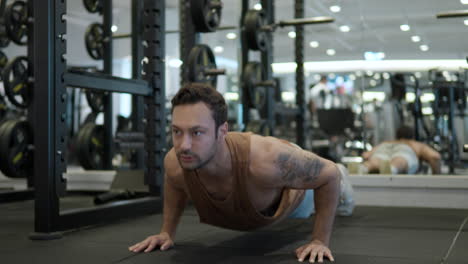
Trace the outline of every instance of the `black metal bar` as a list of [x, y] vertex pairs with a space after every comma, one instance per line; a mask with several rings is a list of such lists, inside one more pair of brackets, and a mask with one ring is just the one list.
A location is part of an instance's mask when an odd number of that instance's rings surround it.
[[[183, 62], [188, 61], [188, 56], [192, 47], [196, 45], [200, 40], [200, 34], [195, 32], [195, 26], [194, 26], [190, 8], [191, 8], [191, 0], [180, 0], [179, 5], [179, 12], [180, 42], [180, 57]], [[185, 63], [180, 66], [181, 82], [181, 86], [188, 81], [188, 71]]]
[[[131, 36], [131, 34], [127, 33], [125, 34], [115, 34], [111, 37], [114, 39], [121, 39], [130, 38]], [[216, 31], [234, 30], [239, 28], [235, 26], [221, 26], [216, 29]], [[181, 32], [180, 30], [167, 30], [166, 29], [165, 34], [177, 34]]]
[[[114, 151], [113, 148], [113, 94], [111, 93], [105, 95], [104, 100], [104, 153], [103, 157], [104, 161], [103, 164], [105, 169], [112, 169], [112, 160]], [[113, 35], [111, 30], [113, 18], [112, 13], [112, 0], [104, 0], [103, 9], [103, 32], [104, 38], [109, 38]], [[113, 57], [113, 41], [104, 42], [103, 71], [105, 73], [112, 75], [113, 71], [112, 67]]]
[[[34, 24], [32, 18], [34, 17], [34, 7], [30, 0], [27, 3], [28, 12], [28, 16], [31, 18], [28, 22], [28, 32], [27, 37], [28, 41], [27, 46], [27, 55], [29, 62], [28, 67], [28, 71], [30, 75], [29, 78], [34, 78], [34, 40], [33, 42], [34, 36]], [[32, 103], [28, 108], [27, 119], [31, 127], [35, 127], [35, 119], [32, 113], [34, 113], [34, 106]], [[27, 184], [28, 188], [32, 188], [34, 185], [34, 178], [32, 174], [27, 177]], [[0, 12], [1, 16], [3, 16], [3, 10], [6, 0], [2, 2], [2, 6]], [[4, 21], [2, 26], [5, 27]], [[3, 18], [0, 20], [3, 21]]]
[[55, 110], [55, 91], [61, 87], [56, 87], [55, 71], [57, 67], [56, 60], [57, 53], [65, 53], [65, 49], [61, 45], [56, 46], [56, 39], [60, 34], [61, 23], [56, 19], [60, 12], [65, 10], [65, 4], [59, 1], [49, 0], [43, 1], [32, 1], [35, 10], [34, 15], [35, 22], [34, 35], [34, 48], [41, 51], [34, 55], [34, 65], [47, 65], [47, 67], [34, 67], [35, 85], [35, 97], [33, 101], [35, 111], [34, 116], [36, 120], [43, 120], [35, 126], [34, 136], [35, 148], [34, 162], [35, 192], [35, 232], [42, 233], [47, 233], [55, 231], [59, 213], [59, 201], [57, 193], [56, 176], [57, 169], [56, 162], [59, 152], [53, 141], [57, 136], [56, 119], [59, 119], [59, 114]]
[[464, 17], [468, 16], [468, 10], [457, 10], [455, 11], [450, 11], [437, 14], [436, 17], [440, 19], [441, 18], [449, 18], [460, 17]]
[[112, 76], [102, 74], [90, 73], [68, 72], [64, 74], [64, 79], [68, 86], [83, 88], [88, 89], [92, 89], [109, 92], [109, 91], [122, 93], [126, 93], [138, 95], [142, 95], [147, 96], [152, 94], [152, 90], [148, 86], [148, 82], [141, 80], [128, 79]]
[[[31, 239], [42, 239], [59, 238], [54, 232], [97, 223], [103, 223], [127, 216], [161, 211], [161, 204], [158, 200], [150, 199], [140, 199], [125, 203], [117, 203], [103, 207], [83, 208], [60, 212], [58, 196], [66, 189], [62, 176], [65, 166], [66, 137], [65, 120], [65, 105], [66, 101], [65, 76], [66, 67], [64, 57], [66, 50], [65, 40], [64, 36], [66, 32], [63, 17], [66, 11], [65, 1], [51, 0], [43, 1], [30, 1], [34, 4], [35, 16], [34, 49], [42, 51], [34, 56], [34, 76], [36, 76], [35, 85], [34, 116], [36, 120], [42, 120], [35, 125], [35, 149], [34, 174], [36, 183], [35, 226], [35, 234], [31, 235]], [[164, 29], [164, 1], [145, 0], [148, 15], [146, 23], [151, 23], [145, 39], [149, 43], [146, 55], [149, 59], [148, 66], [145, 70], [149, 73], [146, 77], [153, 92], [146, 97], [147, 109], [146, 117], [149, 121], [145, 131], [147, 136], [153, 138], [149, 142], [154, 143], [148, 149], [149, 162], [146, 174], [148, 179], [150, 194], [155, 195], [161, 192], [163, 170], [162, 166], [165, 138], [165, 131], [160, 127], [165, 125], [164, 99], [164, 39], [160, 39], [159, 27]], [[104, 69], [109, 71], [109, 64]]]
[[241, 56], [239, 56], [239, 61], [238, 78], [238, 82], [242, 89], [240, 89], [242, 106], [242, 122], [245, 126], [249, 121], [249, 109], [248, 96], [246, 90], [242, 81], [243, 77], [243, 72], [245, 67], [249, 60], [249, 52], [245, 35], [245, 27], [243, 27], [243, 22], [246, 14], [249, 8], [249, 0], [242, 0], [241, 11], [241, 15], [239, 23], [241, 29], [240, 40], [240, 48]]
[[[4, 14], [6, 6], [6, 4], [7, 0], [0, 0], [0, 21], [4, 22], [2, 21], [4, 21]], [[31, 14], [30, 12], [29, 14]]]
[[116, 140], [125, 141], [144, 141], [145, 137], [144, 133], [140, 132], [136, 132], [132, 131], [133, 132], [120, 132], [116, 133]]
[[85, 208], [62, 211], [60, 214], [60, 224], [58, 228], [59, 231], [96, 224], [109, 222], [128, 217], [133, 217], [136, 215], [141, 215], [162, 212], [162, 203], [160, 198], [154, 197], [148, 197], [132, 200], [122, 201], [91, 208]]
[[[132, 0], [132, 79], [140, 79], [142, 78], [141, 74], [142, 70], [141, 62], [143, 58], [142, 31], [142, 22], [143, 2], [139, 0]], [[133, 132], [134, 131], [142, 132], [144, 130], [144, 126], [141, 121], [144, 117], [144, 110], [143, 108], [144, 104], [143, 97], [134, 95], [132, 98], [132, 108], [131, 119]], [[144, 155], [143, 150], [139, 149], [133, 154], [132, 161], [133, 161], [131, 165], [132, 169], [143, 169], [144, 165]], [[147, 87], [151, 93], [153, 91], [147, 86]]]
[[144, 50], [144, 54], [148, 59], [148, 63], [144, 65], [144, 73], [143, 78], [148, 81], [149, 85], [153, 90], [153, 96], [145, 97], [145, 153], [146, 157], [145, 162], [146, 166], [145, 175], [145, 183], [149, 185], [150, 191], [153, 195], [162, 194], [162, 189], [164, 177], [163, 159], [167, 151], [166, 146], [165, 81], [164, 61], [165, 55], [165, 1], [144, 0], [144, 11], [146, 14], [143, 19], [143, 38], [147, 45]]
[[313, 24], [317, 24], [330, 23], [334, 22], [334, 18], [330, 17], [322, 16], [321, 17], [303, 18], [298, 18], [290, 20], [283, 21], [279, 21], [277, 24], [281, 27], [290, 26], [296, 26]]
[[451, 134], [449, 138], [450, 138], [449, 164], [449, 172], [450, 174], [454, 174], [455, 165], [456, 159], [456, 155], [458, 155], [457, 142], [457, 138], [454, 124], [455, 100], [455, 91], [454, 91], [456, 86], [452, 84], [450, 84], [448, 88], [449, 90], [449, 99], [448, 128]]
[[[266, 77], [265, 75], [266, 80], [273, 80], [273, 75], [271, 66], [273, 62], [273, 52], [274, 54], [273, 45], [273, 36], [272, 32], [267, 32], [268, 40], [268, 46], [266, 50], [261, 53], [261, 63], [264, 70], [265, 68]], [[274, 94], [274, 89], [267, 89], [266, 96], [266, 122], [270, 128], [275, 127], [275, 114], [274, 109], [275, 105]], [[268, 24], [273, 24], [275, 20], [275, 6], [273, 0], [262, 0], [261, 3], [266, 15], [266, 19]], [[271, 136], [274, 136], [274, 130], [271, 130]]]
[[418, 87], [420, 86], [417, 86], [413, 89], [415, 89], [415, 93], [414, 110], [414, 123], [415, 121], [414, 130], [414, 136], [415, 140], [420, 141], [421, 139], [420, 131], [419, 126], [420, 122], [420, 118], [422, 118], [420, 115], [421, 111], [422, 111], [421, 107], [422, 107], [420, 98], [422, 93], [420, 88]]
[[[296, 70], [296, 104], [298, 108], [298, 114], [296, 118], [296, 136], [297, 144], [303, 148], [305, 148], [305, 138], [307, 125], [305, 115], [306, 108], [305, 95], [304, 67], [304, 26], [300, 24], [296, 24], [295, 53], [295, 60], [297, 65]], [[303, 21], [304, 11], [304, 0], [295, 0], [295, 15], [296, 21]]]
[[34, 199], [34, 195], [35, 193], [34, 189], [27, 189], [25, 190], [4, 190], [0, 191], [0, 203], [5, 203], [9, 202], [22, 201]]

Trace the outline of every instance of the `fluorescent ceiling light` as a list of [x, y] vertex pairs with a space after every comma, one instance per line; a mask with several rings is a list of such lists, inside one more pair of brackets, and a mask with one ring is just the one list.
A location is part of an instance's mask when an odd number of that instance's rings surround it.
[[217, 53], [222, 53], [224, 50], [225, 49], [221, 46], [218, 46], [214, 47], [214, 52]]
[[411, 37], [412, 42], [420, 42], [421, 40], [422, 39], [418, 36], [416, 35]]
[[410, 26], [406, 24], [402, 24], [401, 26], [400, 24], [400, 29], [403, 31], [409, 31], [410, 30]]
[[[372, 70], [375, 72], [387, 72], [406, 71], [410, 72], [419, 71], [425, 72], [431, 69], [437, 68], [442, 70], [457, 71], [461, 68], [466, 68], [466, 60], [462, 59], [458, 59], [456, 60], [390, 60], [376, 61], [354, 60], [330, 61], [323, 61], [305, 62], [304, 66], [306, 72], [312, 73], [337, 72], [355, 72], [358, 77], [360, 76], [358, 72]], [[295, 72], [297, 66], [295, 62], [286, 62], [282, 63], [273, 63], [272, 66], [275, 73], [291, 73]]]
[[431, 107], [424, 107], [420, 110], [422, 110], [422, 114], [427, 115], [432, 115], [433, 113], [433, 111]]
[[378, 101], [384, 101], [385, 99], [385, 92], [381, 92], [365, 91], [363, 94], [363, 100], [367, 102], [370, 102], [375, 100]]
[[226, 92], [224, 95], [225, 99], [228, 101], [238, 101], [239, 98], [239, 94], [235, 92]]
[[253, 8], [256, 10], [261, 10], [262, 9], [262, 5], [260, 3], [256, 3], [258, 4], [255, 4]]
[[468, 5], [468, 0], [460, 0], [461, 3], [466, 5], [467, 3]]
[[346, 25], [342, 25], [341, 27], [340, 25], [340, 31], [345, 32], [349, 32], [350, 31], [350, 27]]
[[295, 98], [295, 93], [287, 91], [283, 92], [281, 94], [282, 101], [287, 102], [294, 102]]
[[414, 102], [415, 100], [415, 93], [409, 93], [408, 91], [405, 95], [405, 100], [408, 102]]
[[421, 97], [421, 102], [425, 103], [426, 102], [431, 102], [435, 100], [435, 95], [432, 93], [424, 93]]
[[237, 34], [233, 32], [230, 32], [226, 34], [226, 38], [232, 40], [237, 38]]
[[465, 19], [464, 22], [465, 25], [468, 26], [468, 19]]
[[312, 41], [308, 44], [313, 48], [315, 48], [319, 47], [319, 42], [317, 41]]
[[330, 56], [334, 56], [336, 53], [337, 52], [333, 49], [327, 49], [326, 52], [326, 54]]
[[111, 31], [114, 32], [115, 32], [119, 29], [118, 28], [116, 25], [112, 25], [111, 27]]
[[330, 11], [336, 13], [340, 12], [341, 11], [341, 7], [337, 5], [332, 5], [334, 6], [330, 6]]
[[169, 65], [170, 67], [179, 68], [182, 64], [183, 62], [179, 59], [170, 59], [169, 61]]
[[385, 54], [384, 52], [376, 52], [368, 51], [364, 53], [364, 56], [365, 60], [370, 61], [378, 61], [384, 59], [386, 55]]
[[288, 37], [291, 38], [295, 38], [296, 36], [296, 32], [295, 31], [292, 31], [288, 32]]
[[420, 47], [421, 51], [428, 51], [429, 49], [428, 45], [421, 45]]

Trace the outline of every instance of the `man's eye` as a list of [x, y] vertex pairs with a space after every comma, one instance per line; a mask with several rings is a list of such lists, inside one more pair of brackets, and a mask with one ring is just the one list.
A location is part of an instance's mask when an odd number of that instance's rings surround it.
[[204, 133], [200, 131], [196, 131], [195, 130], [194, 135], [199, 136], [203, 134]]

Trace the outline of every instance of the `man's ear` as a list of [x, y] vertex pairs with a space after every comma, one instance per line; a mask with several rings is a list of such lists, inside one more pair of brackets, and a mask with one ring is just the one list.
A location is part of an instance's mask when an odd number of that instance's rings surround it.
[[223, 124], [219, 126], [218, 130], [218, 134], [222, 136], [223, 138], [227, 135], [228, 129], [228, 123], [227, 122], [223, 123]]

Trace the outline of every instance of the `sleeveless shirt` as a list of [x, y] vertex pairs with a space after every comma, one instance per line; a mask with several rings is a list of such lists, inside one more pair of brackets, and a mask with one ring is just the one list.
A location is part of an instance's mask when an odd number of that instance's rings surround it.
[[270, 216], [264, 215], [257, 210], [249, 198], [249, 194], [247, 188], [247, 183], [252, 177], [249, 169], [250, 161], [250, 139], [251, 133], [229, 132], [226, 137], [226, 142], [231, 155], [232, 166], [233, 184], [231, 193], [223, 200], [217, 200], [212, 198], [202, 183], [199, 178], [204, 176], [197, 170], [183, 170], [184, 178], [193, 203], [199, 215], [200, 222], [224, 228], [245, 231], [267, 226], [274, 224], [287, 217], [300, 203], [303, 199], [304, 195], [304, 190], [284, 188], [279, 203], [275, 212]]

